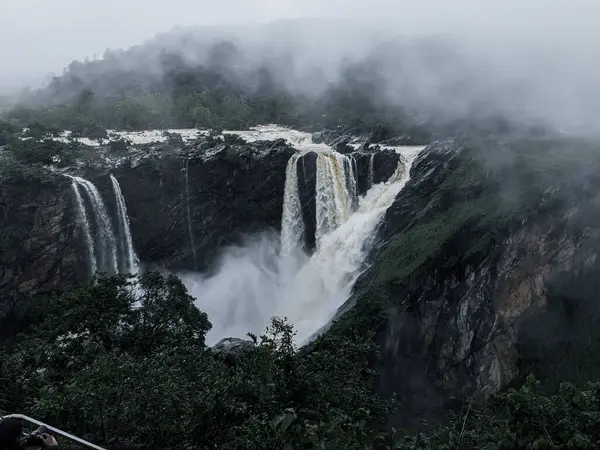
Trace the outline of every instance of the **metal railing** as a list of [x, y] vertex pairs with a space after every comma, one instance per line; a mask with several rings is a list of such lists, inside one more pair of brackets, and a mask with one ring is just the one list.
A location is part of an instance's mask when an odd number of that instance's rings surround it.
[[46, 424], [37, 420], [21, 414], [8, 414], [10, 415], [1, 416], [0, 420], [6, 418], [11, 418], [24, 420], [38, 426], [45, 426], [49, 430], [62, 436], [88, 447], [98, 450], [107, 450], [103, 448], [91, 443], [71, 434]]

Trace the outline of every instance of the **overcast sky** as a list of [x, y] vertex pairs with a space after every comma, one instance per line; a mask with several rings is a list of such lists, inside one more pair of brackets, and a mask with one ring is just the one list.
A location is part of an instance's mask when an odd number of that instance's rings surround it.
[[600, 18], [600, 1], [596, 0], [333, 0], [23, 0], [0, 0], [0, 53], [2, 60], [0, 67], [0, 86], [14, 85], [42, 78], [50, 72], [57, 73], [72, 60], [101, 55], [106, 48], [121, 48], [128, 47], [177, 26], [259, 23], [282, 18], [311, 17], [352, 17], [389, 23], [399, 31], [424, 33], [450, 31], [471, 35], [475, 39], [514, 39], [519, 36], [535, 39], [549, 39], [578, 47], [598, 44], [595, 22]]

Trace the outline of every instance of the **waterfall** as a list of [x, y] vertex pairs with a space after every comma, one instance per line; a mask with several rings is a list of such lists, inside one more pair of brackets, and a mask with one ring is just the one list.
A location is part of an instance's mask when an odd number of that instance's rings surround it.
[[355, 158], [352, 156], [344, 159], [345, 167], [345, 177], [347, 184], [346, 188], [348, 193], [350, 197], [352, 210], [353, 211], [357, 208], [358, 202], [357, 167]]
[[[91, 207], [95, 228], [95, 243], [97, 266], [97, 270], [111, 274], [118, 273], [117, 252], [116, 240], [110, 219], [103, 201], [99, 192], [93, 183], [80, 177], [70, 176], [71, 179], [77, 184], [76, 189], [81, 188], [86, 195]], [[84, 201], [81, 205], [85, 207]]]
[[133, 274], [137, 273], [136, 255], [133, 246], [129, 220], [125, 201], [118, 181], [112, 174], [110, 177], [115, 196], [118, 229], [115, 235], [107, 209], [98, 190], [94, 184], [80, 177], [67, 175], [72, 181], [72, 185], [77, 211], [78, 220], [83, 230], [84, 239], [87, 247], [90, 264], [90, 275], [100, 272], [109, 274], [124, 273]]
[[298, 153], [292, 156], [288, 162], [286, 169], [286, 178], [284, 190], [281, 241], [281, 248], [282, 254], [287, 255], [298, 248], [302, 248], [304, 236], [304, 225], [301, 207], [298, 179], [298, 161], [302, 155]]
[[369, 160], [368, 171], [368, 177], [369, 185], [368, 183], [369, 188], [373, 186], [374, 184], [374, 161], [375, 153], [371, 153]]
[[[316, 203], [316, 242], [318, 248], [323, 238], [347, 220], [353, 209], [353, 200], [356, 194], [356, 184], [353, 175], [349, 177], [347, 166], [351, 166], [346, 156], [333, 152], [319, 152], [317, 158]], [[347, 188], [349, 184], [353, 187], [354, 192]], [[352, 183], [347, 183], [349, 178], [353, 179]]]
[[330, 320], [349, 297], [355, 282], [366, 268], [365, 260], [374, 243], [377, 228], [383, 219], [387, 210], [410, 179], [410, 168], [421, 148], [406, 148], [400, 150], [401, 156], [397, 170], [387, 182], [374, 185], [359, 201], [359, 207], [344, 223], [321, 238], [320, 245], [304, 266], [299, 269], [292, 280], [286, 287], [285, 301], [277, 304], [278, 308], [272, 315], [288, 318], [297, 331], [297, 339], [301, 344], [309, 341], [317, 331], [327, 326]]
[[189, 157], [185, 161], [184, 173], [185, 193], [185, 200], [187, 220], [188, 235], [189, 237], [191, 249], [194, 260], [194, 265], [196, 271], [197, 269], [197, 260], [196, 249], [195, 245], [192, 225], [189, 195]]
[[137, 273], [137, 269], [136, 258], [133, 246], [129, 220], [126, 204], [119, 184], [117, 179], [111, 174], [110, 177], [116, 200], [118, 220], [120, 241], [119, 239], [120, 255], [121, 255], [119, 267], [121, 273], [133, 274]]
[[76, 181], [73, 178], [71, 184], [74, 195], [77, 208], [77, 217], [83, 229], [84, 237], [88, 252], [90, 267], [90, 276], [94, 276], [97, 270], [97, 262], [95, 252], [94, 240], [92, 237], [91, 225], [87, 214], [83, 200], [79, 192], [78, 185]]
[[[363, 197], [358, 198], [356, 191], [356, 165], [352, 158], [341, 154], [326, 146], [305, 143], [289, 161], [286, 171], [281, 237], [264, 234], [241, 245], [225, 249], [210, 275], [180, 274], [199, 308], [209, 315], [214, 328], [206, 335], [209, 346], [224, 337], [244, 336], [249, 332], [261, 334], [272, 316], [287, 317], [297, 332], [296, 339], [297, 344], [306, 344], [320, 330], [324, 329], [349, 297], [355, 282], [367, 267], [366, 258], [373, 246], [379, 225], [398, 194], [409, 180], [411, 164], [422, 148], [397, 148], [400, 158], [396, 172], [387, 181], [372, 186]], [[303, 251], [303, 220], [298, 189], [298, 163], [309, 150], [316, 152], [316, 199], [317, 247], [313, 255], [308, 255]]]

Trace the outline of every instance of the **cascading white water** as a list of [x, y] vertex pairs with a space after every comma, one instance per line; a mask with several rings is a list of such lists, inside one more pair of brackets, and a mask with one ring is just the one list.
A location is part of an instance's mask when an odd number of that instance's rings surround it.
[[316, 228], [315, 237], [318, 249], [323, 238], [347, 220], [352, 212], [354, 199], [356, 192], [355, 182], [353, 180], [353, 193], [348, 187], [348, 179], [354, 176], [348, 173], [347, 168], [350, 164], [347, 157], [336, 152], [318, 152], [317, 159], [316, 198]]
[[347, 187], [346, 185], [347, 191], [351, 199], [351, 206], [353, 211], [357, 208], [358, 204], [358, 190], [357, 179], [358, 173], [357, 168], [356, 161], [352, 155], [344, 160], [345, 175]]
[[281, 251], [283, 255], [289, 255], [298, 248], [302, 248], [302, 243], [304, 239], [304, 225], [299, 194], [298, 173], [298, 162], [303, 154], [298, 153], [292, 156], [288, 162], [286, 170], [286, 179], [284, 191], [281, 239]]
[[121, 257], [119, 267], [121, 273], [134, 274], [138, 271], [135, 252], [134, 252], [129, 220], [126, 204], [119, 184], [117, 179], [111, 174], [110, 177], [115, 195], [116, 200], [119, 229]]
[[323, 238], [316, 252], [296, 274], [290, 284], [286, 286], [286, 299], [279, 304], [273, 315], [288, 318], [297, 331], [298, 343], [305, 343], [333, 317], [339, 308], [350, 296], [353, 285], [365, 268], [365, 260], [374, 242], [377, 227], [398, 194], [410, 179], [410, 167], [421, 149], [416, 148], [399, 149], [401, 156], [397, 170], [387, 182], [378, 184], [369, 190], [364, 197], [360, 199], [358, 209], [342, 224]]
[[95, 247], [94, 240], [92, 236], [91, 225], [85, 207], [83, 200], [79, 191], [77, 182], [73, 179], [71, 184], [77, 208], [77, 213], [78, 219], [83, 229], [84, 237], [89, 257], [90, 271], [90, 276], [93, 276], [97, 270], [97, 262], [95, 252]]
[[368, 171], [368, 176], [369, 188], [373, 186], [374, 184], [374, 161], [375, 153], [371, 153], [369, 160]]
[[[77, 188], [81, 187], [86, 194], [90, 202], [95, 225], [95, 247], [97, 251], [96, 257], [97, 263], [97, 270], [107, 273], [112, 274], [118, 273], [117, 252], [116, 240], [107, 210], [99, 192], [93, 183], [80, 177], [74, 176], [69, 177], [77, 184]], [[81, 204], [85, 207], [84, 203]]]
[[[340, 154], [325, 146], [304, 141], [287, 165], [281, 237], [265, 234], [252, 239], [244, 245], [227, 249], [223, 252], [213, 275], [180, 274], [191, 295], [197, 298], [196, 305], [208, 315], [214, 327], [206, 338], [210, 345], [225, 337], [242, 337], [249, 332], [261, 334], [272, 316], [287, 317], [297, 330], [296, 342], [303, 345], [319, 330], [326, 326], [339, 308], [348, 298], [355, 281], [365, 269], [365, 259], [372, 247], [377, 228], [387, 210], [410, 177], [410, 166], [421, 148], [398, 148], [401, 158], [396, 171], [388, 181], [374, 186], [356, 203], [356, 165], [352, 158]], [[304, 232], [297, 174], [301, 155], [314, 150], [317, 154], [316, 199], [317, 249], [311, 257], [303, 251]]]

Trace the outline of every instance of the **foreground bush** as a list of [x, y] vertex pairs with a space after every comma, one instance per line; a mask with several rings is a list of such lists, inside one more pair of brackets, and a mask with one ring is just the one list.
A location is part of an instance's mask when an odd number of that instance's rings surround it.
[[31, 323], [23, 333], [0, 352], [0, 410], [23, 412], [110, 448], [179, 449], [406, 449], [410, 450], [479, 449], [591, 449], [600, 447], [600, 383], [589, 383], [583, 390], [564, 383], [554, 396], [543, 395], [540, 384], [530, 377], [521, 389], [487, 397], [485, 409], [469, 402], [443, 425], [428, 424], [418, 435], [379, 432], [392, 410], [373, 393], [375, 380], [369, 361], [377, 355], [372, 339], [359, 338], [350, 331], [342, 338], [328, 336], [299, 351], [293, 344], [294, 328], [284, 320], [274, 319], [262, 337], [253, 337], [255, 344], [235, 353], [215, 353], [205, 345], [205, 337], [211, 326], [207, 316], [196, 308], [179, 278], [149, 272], [136, 280], [119, 276], [98, 279], [86, 286], [56, 297], [32, 300], [21, 316]]
[[136, 280], [118, 276], [97, 280], [90, 285], [54, 298], [33, 301], [25, 313], [34, 324], [4, 350], [1, 359], [0, 409], [26, 413], [107, 446], [126, 445], [147, 448], [221, 448], [225, 449], [302, 448], [364, 448], [375, 440], [369, 430], [376, 418], [385, 415], [385, 405], [373, 396], [373, 374], [368, 367], [368, 356], [374, 353], [373, 345], [348, 335], [343, 341], [332, 338], [319, 340], [311, 351], [298, 351], [293, 344], [293, 327], [282, 320], [275, 319], [262, 337], [255, 338], [255, 345], [241, 352], [215, 354], [205, 345], [205, 336], [211, 326], [206, 315], [198, 310], [179, 279], [149, 272]]

